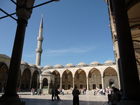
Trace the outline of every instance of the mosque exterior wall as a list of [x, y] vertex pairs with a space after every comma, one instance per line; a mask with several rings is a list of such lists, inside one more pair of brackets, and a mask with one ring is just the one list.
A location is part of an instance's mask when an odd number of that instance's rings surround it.
[[[116, 65], [111, 61], [107, 61], [103, 64], [100, 64], [96, 62], [94, 62], [88, 65], [84, 63], [80, 63], [77, 65], [67, 64], [66, 66], [58, 65], [52, 66], [48, 66], [42, 67], [27, 63], [22, 61], [21, 63], [18, 82], [17, 88], [21, 90], [19, 91], [30, 91], [32, 87], [33, 88], [38, 89], [38, 88], [42, 89], [43, 88], [48, 89], [48, 93], [50, 92], [53, 87], [62, 88], [66, 90], [69, 90], [75, 87], [76, 85], [79, 89], [83, 89], [92, 90], [98, 88], [106, 88], [114, 83], [115, 87], [119, 88], [120, 84], [119, 86], [118, 71]], [[3, 70], [2, 65], [0, 68], [1, 75], [0, 76], [0, 88], [1, 92], [3, 87], [4, 89], [4, 86], [2, 82], [5, 79], [3, 75], [7, 75], [9, 74], [5, 71], [8, 71], [9, 66], [10, 58], [4, 55], [0, 55], [0, 64], [5, 64], [7, 70]]]

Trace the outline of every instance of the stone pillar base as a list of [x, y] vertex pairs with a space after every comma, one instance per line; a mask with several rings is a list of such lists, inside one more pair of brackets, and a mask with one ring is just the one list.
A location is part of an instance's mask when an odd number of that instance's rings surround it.
[[123, 100], [121, 101], [116, 105], [140, 105], [140, 99], [139, 101], [127, 100]]
[[18, 97], [1, 97], [0, 100], [0, 105], [25, 105], [25, 102], [20, 100]]

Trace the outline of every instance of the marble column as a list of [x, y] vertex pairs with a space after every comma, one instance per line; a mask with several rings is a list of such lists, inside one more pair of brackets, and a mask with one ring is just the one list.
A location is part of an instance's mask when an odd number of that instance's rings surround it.
[[104, 78], [102, 74], [101, 78], [102, 84], [102, 89], [106, 88], [104, 86]]
[[73, 90], [75, 86], [74, 85], [75, 84], [74, 81], [74, 76], [73, 78]]
[[39, 84], [40, 82], [39, 88], [42, 89], [42, 84], [43, 86], [41, 74], [39, 77]]
[[62, 89], [62, 77], [60, 77], [60, 87], [58, 88]]
[[31, 77], [29, 87], [31, 90], [32, 86], [32, 75]]
[[86, 79], [87, 85], [86, 89], [87, 88], [88, 91], [89, 89], [88, 76]]

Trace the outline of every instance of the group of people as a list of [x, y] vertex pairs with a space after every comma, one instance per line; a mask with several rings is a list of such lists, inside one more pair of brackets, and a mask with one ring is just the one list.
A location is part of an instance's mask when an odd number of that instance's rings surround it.
[[[103, 95], [107, 95], [108, 97], [108, 103], [111, 103], [111, 105], [116, 105], [116, 103], [120, 101], [121, 93], [122, 92], [118, 89], [114, 87], [110, 87], [112, 88], [100, 89], [98, 89], [94, 90], [94, 95], [100, 94], [99, 93]], [[73, 105], [79, 105], [79, 97], [80, 93], [86, 94], [84, 93], [86, 93], [86, 89], [84, 89], [81, 91], [82, 90], [79, 91], [76, 86], [72, 91], [73, 99]], [[59, 94], [63, 94], [64, 96], [64, 90], [60, 89], [62, 90], [55, 88], [53, 88], [51, 92], [52, 96], [52, 101], [56, 100], [59, 101], [61, 100], [59, 96]], [[35, 90], [33, 87], [31, 90], [31, 94], [34, 95], [35, 94]], [[41, 94], [41, 90], [37, 90], [36, 94], [39, 95]]]
[[117, 105], [117, 103], [121, 100], [122, 92], [122, 91], [114, 87], [111, 88], [111, 93], [108, 94], [108, 103], [112, 105]]
[[59, 102], [60, 98], [59, 95], [60, 93], [57, 88], [53, 88], [51, 93], [52, 95], [52, 100], [53, 102], [56, 98]]
[[[75, 87], [72, 92], [73, 98], [73, 105], [79, 105], [79, 99], [80, 91], [76, 88], [78, 87]], [[53, 88], [51, 93], [52, 95], [52, 101], [56, 100], [60, 101], [60, 97], [59, 96], [60, 92], [57, 88]]]

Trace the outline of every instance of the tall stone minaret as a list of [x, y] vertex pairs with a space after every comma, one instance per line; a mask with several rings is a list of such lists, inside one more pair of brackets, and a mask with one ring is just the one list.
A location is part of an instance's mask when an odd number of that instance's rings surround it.
[[40, 22], [39, 33], [38, 37], [37, 38], [37, 43], [36, 56], [36, 65], [39, 66], [40, 66], [41, 62], [42, 46], [43, 38], [43, 17], [42, 17]]

